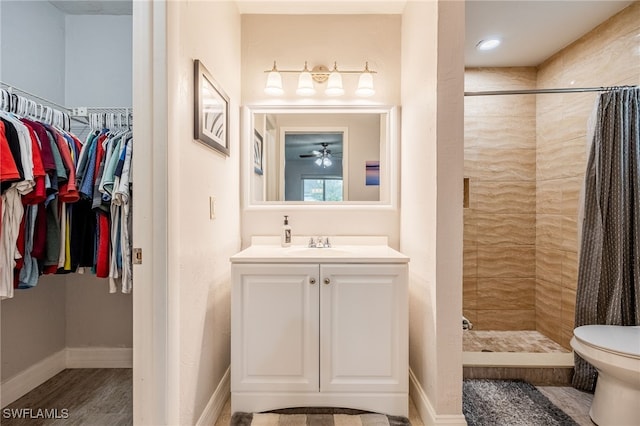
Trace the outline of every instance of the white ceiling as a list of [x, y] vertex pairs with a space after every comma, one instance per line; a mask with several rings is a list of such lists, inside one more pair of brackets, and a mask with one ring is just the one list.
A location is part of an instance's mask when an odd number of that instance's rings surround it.
[[[622, 1], [614, 0], [504, 0], [500, 1], [466, 0], [466, 24], [465, 65], [475, 67], [534, 66], [539, 64], [633, 2], [629, 0]], [[240, 13], [254, 14], [401, 14], [407, 0], [294, 0], [283, 1], [261, 0], [236, 0]], [[71, 14], [132, 14], [132, 0], [70, 0], [58, 1], [50, 0], [52, 4], [64, 12]], [[491, 36], [502, 38], [502, 45], [494, 51], [480, 52], [474, 48], [478, 41]]]
[[104, 0], [100, 1], [90, 0], [50, 0], [49, 2], [64, 13], [75, 15], [132, 15], [132, 0]]
[[[634, 1], [545, 1], [539, 0], [499, 1], [467, 0], [465, 9], [466, 17], [465, 65], [469, 67], [536, 66], [560, 50], [573, 42], [633, 2]], [[503, 43], [495, 50], [482, 52], [475, 49], [475, 45], [481, 40], [490, 37], [499, 37]]]

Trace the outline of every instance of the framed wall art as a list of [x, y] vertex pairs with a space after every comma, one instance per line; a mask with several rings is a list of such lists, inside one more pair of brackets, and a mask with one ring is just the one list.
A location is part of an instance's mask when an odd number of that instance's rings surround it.
[[365, 185], [370, 186], [380, 186], [380, 161], [377, 160], [373, 161], [365, 161]]
[[222, 88], [213, 78], [201, 61], [196, 59], [194, 62], [194, 138], [199, 141], [224, 154], [229, 156], [229, 98]]

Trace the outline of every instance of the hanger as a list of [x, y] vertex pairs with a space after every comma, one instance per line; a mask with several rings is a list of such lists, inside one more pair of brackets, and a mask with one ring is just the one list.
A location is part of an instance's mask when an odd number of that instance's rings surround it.
[[44, 119], [43, 121], [48, 124], [51, 125], [53, 122], [53, 110], [51, 107], [45, 106], [44, 108], [45, 112]]
[[0, 108], [1, 109], [8, 112], [10, 110], [11, 98], [9, 91], [5, 89], [1, 89], [1, 93]]
[[45, 120], [45, 106], [41, 104], [39, 106], [39, 113], [37, 112], [36, 116], [38, 121], [44, 122]]
[[26, 97], [18, 96], [18, 100], [19, 100], [18, 104], [18, 108], [17, 115], [24, 117], [28, 116], [29, 101]]
[[52, 122], [53, 120], [53, 126], [57, 127], [58, 128], [62, 128], [64, 123], [63, 121], [62, 112], [54, 109], [53, 112], [53, 117]]

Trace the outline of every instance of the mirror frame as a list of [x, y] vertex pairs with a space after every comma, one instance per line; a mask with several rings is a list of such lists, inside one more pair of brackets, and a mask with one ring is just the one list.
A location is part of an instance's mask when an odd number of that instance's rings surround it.
[[[340, 209], [344, 208], [387, 209], [397, 209], [399, 189], [399, 166], [400, 140], [398, 120], [398, 108], [394, 106], [310, 106], [288, 105], [273, 106], [257, 105], [242, 106], [241, 122], [240, 167], [242, 195], [242, 209], [247, 210], [301, 209], [318, 208], [322, 209], [333, 208]], [[379, 201], [353, 201], [331, 202], [287, 201], [252, 201], [251, 177], [254, 170], [253, 162], [254, 114], [341, 114], [359, 114], [366, 113], [387, 115], [387, 140], [385, 152], [388, 163], [388, 171], [386, 175], [388, 189], [386, 198]]]

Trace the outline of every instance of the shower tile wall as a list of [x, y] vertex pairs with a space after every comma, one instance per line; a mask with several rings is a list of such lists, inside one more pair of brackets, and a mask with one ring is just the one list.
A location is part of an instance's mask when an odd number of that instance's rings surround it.
[[[465, 97], [465, 177], [469, 178], [469, 207], [464, 210], [464, 291], [463, 312], [474, 325], [474, 330], [536, 330], [535, 299], [536, 188], [535, 179], [536, 175], [535, 96], [509, 96]], [[536, 68], [477, 68], [465, 70], [465, 90], [535, 89], [536, 85]]]
[[[577, 282], [578, 216], [579, 196], [586, 166], [588, 146], [586, 135], [587, 123], [597, 97], [597, 93], [537, 95], [537, 153], [536, 170], [537, 176], [536, 199], [536, 329], [568, 348], [574, 325], [575, 295]], [[625, 9], [543, 63], [538, 69], [538, 88], [564, 87], [594, 87], [614, 85], [638, 85], [640, 81], [640, 2], [636, 2]]]
[[[575, 297], [578, 268], [578, 208], [588, 149], [585, 130], [598, 93], [465, 97], [465, 177], [469, 178], [469, 207], [464, 210], [464, 315], [472, 321], [476, 330], [538, 330], [568, 349], [574, 326]], [[640, 84], [640, 1], [634, 3], [552, 57], [536, 68], [478, 68], [465, 70], [465, 87], [466, 91], [573, 87], [591, 87]]]

